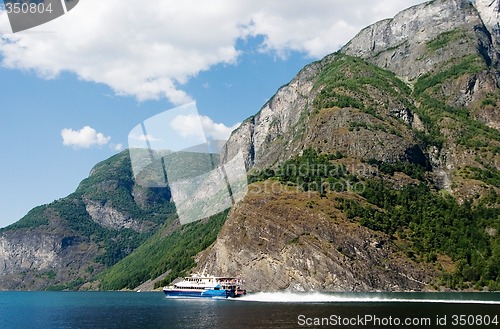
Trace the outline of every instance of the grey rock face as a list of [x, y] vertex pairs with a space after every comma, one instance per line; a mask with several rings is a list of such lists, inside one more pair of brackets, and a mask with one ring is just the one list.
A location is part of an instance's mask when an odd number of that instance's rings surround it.
[[[245, 201], [233, 208], [214, 245], [199, 256], [197, 269], [201, 272], [204, 268], [211, 273], [234, 276], [241, 275], [246, 281], [246, 288], [250, 291], [355, 291], [359, 292], [372, 291], [418, 291], [425, 290], [433, 275], [433, 271], [395, 252], [388, 236], [354, 225], [323, 205], [318, 197], [311, 197], [306, 193], [290, 195], [287, 191], [278, 192], [262, 184], [255, 187], [258, 192], [249, 194]], [[319, 210], [310, 210], [304, 205], [308, 202], [317, 202]], [[286, 202], [294, 202], [293, 207]]]
[[491, 34], [493, 40], [494, 40], [497, 51], [500, 51], [500, 0], [476, 0], [475, 5], [480, 14], [483, 21], [488, 30]]
[[[306, 67], [287, 85], [281, 88], [271, 100], [253, 117], [245, 121], [232, 135], [223, 149], [222, 161], [228, 161], [241, 150], [245, 156], [247, 168], [262, 168], [274, 166], [298, 154], [307, 147], [319, 148], [326, 151], [338, 151], [346, 155], [368, 159], [373, 158], [384, 161], [412, 160], [407, 157], [409, 150], [416, 148], [418, 143], [412, 136], [410, 130], [414, 120], [405, 123], [405, 118], [396, 117], [403, 125], [393, 122], [386, 123], [381, 119], [354, 108], [331, 109], [318, 113], [315, 99], [323, 88], [318, 81], [318, 75], [332, 62], [341, 61], [342, 56], [331, 55]], [[391, 99], [400, 112], [405, 110], [392, 95], [385, 94], [379, 96]], [[361, 130], [352, 128], [360, 125], [366, 128]], [[374, 97], [383, 91], [375, 90]], [[377, 100], [379, 109], [384, 106]], [[381, 116], [391, 116], [389, 112]], [[417, 125], [421, 122], [416, 118]]]
[[0, 266], [3, 274], [14, 273], [19, 269], [42, 270], [46, 269], [52, 265], [57, 258], [56, 250], [61, 249], [61, 241], [58, 241], [57, 237], [38, 234], [33, 234], [29, 236], [21, 235], [17, 237], [7, 236], [0, 236]]
[[312, 98], [312, 91], [314, 84], [314, 78], [320, 70], [321, 63], [314, 63], [307, 66], [288, 84], [282, 87], [262, 108], [259, 113], [243, 122], [239, 128], [235, 130], [222, 150], [222, 161], [225, 162], [231, 159], [241, 150], [245, 156], [246, 168], [250, 168], [265, 161], [264, 146], [270, 141], [274, 140], [283, 133], [288, 132], [298, 123], [302, 115], [307, 114]]
[[[409, 81], [413, 81], [423, 74], [433, 70], [454, 58], [458, 58], [481, 51], [483, 56], [488, 57], [488, 61], [498, 62], [498, 50], [492, 42], [490, 35], [497, 35], [498, 25], [498, 1], [485, 0], [477, 2], [477, 10], [469, 0], [437, 0], [415, 6], [401, 12], [391, 19], [381, 21], [364, 29], [340, 51], [347, 54], [366, 59], [379, 66], [394, 72], [399, 76]], [[450, 39], [445, 47], [429, 50], [429, 43], [446, 34]], [[492, 5], [485, 5], [488, 1]], [[464, 46], [468, 42], [470, 46]]]
[[143, 231], [144, 227], [144, 223], [141, 223], [135, 220], [119, 211], [115, 209], [110, 205], [106, 203], [102, 204], [101, 202], [97, 201], [90, 200], [86, 200], [86, 209], [88, 213], [91, 217], [93, 221], [104, 227], [115, 229], [120, 229], [129, 228], [139, 232]]
[[92, 259], [97, 255], [98, 249], [92, 244], [77, 236], [70, 236], [63, 230], [55, 230], [49, 233], [43, 229], [23, 230], [13, 231], [8, 234], [0, 234], [0, 290], [6, 289], [13, 290], [35, 290], [52, 285], [67, 283], [85, 275], [89, 265], [93, 263]]

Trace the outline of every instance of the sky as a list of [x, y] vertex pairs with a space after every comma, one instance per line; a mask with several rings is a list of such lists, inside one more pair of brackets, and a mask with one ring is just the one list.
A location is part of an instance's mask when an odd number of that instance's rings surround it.
[[387, 0], [356, 2], [344, 0], [266, 0], [148, 1], [139, 3], [131, 0], [81, 0], [75, 8], [57, 19], [25, 31], [13, 33], [4, 7], [0, 7], [0, 172], [0, 228], [20, 219], [32, 208], [66, 196], [75, 190], [81, 180], [86, 178], [94, 165], [128, 147], [128, 134], [137, 125], [153, 116], [180, 105], [195, 102], [206, 132], [216, 138], [226, 138], [239, 123], [259, 110], [278, 88], [290, 81], [303, 66], [337, 50], [364, 27], [423, 1], [413, 0]]

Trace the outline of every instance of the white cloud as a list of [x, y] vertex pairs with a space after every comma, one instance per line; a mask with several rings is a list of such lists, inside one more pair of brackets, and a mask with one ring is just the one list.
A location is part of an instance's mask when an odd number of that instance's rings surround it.
[[119, 151], [123, 150], [123, 144], [110, 144], [111, 149], [115, 151]]
[[241, 123], [237, 123], [230, 127], [225, 125], [221, 123], [216, 123], [210, 118], [206, 116], [200, 116], [203, 128], [208, 139], [219, 140], [227, 140], [235, 129], [240, 126]]
[[61, 135], [63, 139], [63, 145], [72, 147], [76, 149], [83, 148], [89, 148], [93, 146], [102, 146], [108, 144], [112, 137], [110, 137], [98, 132], [93, 128], [86, 126], [77, 131], [72, 129], [66, 128], [61, 131]]
[[[239, 123], [229, 127], [221, 123], [216, 123], [210, 118], [206, 116], [196, 115], [178, 115], [171, 121], [170, 126], [171, 128], [184, 138], [191, 137], [201, 140], [209, 139], [214, 140], [227, 140], [233, 130], [234, 130], [241, 124]], [[202, 130], [200, 130], [200, 122], [201, 124]]]
[[130, 139], [143, 142], [154, 142], [161, 141], [161, 139], [157, 138], [154, 136], [150, 134], [145, 135], [143, 134], [138, 134], [140, 135], [135, 134], [131, 134], [129, 137]]
[[[176, 105], [191, 102], [191, 97], [182, 90], [182, 85], [198, 73], [220, 63], [235, 64], [240, 52], [236, 48], [236, 41], [240, 38], [255, 36], [264, 36], [263, 51], [269, 51], [284, 56], [290, 51], [302, 51], [314, 58], [318, 58], [336, 50], [354, 36], [357, 31], [376, 20], [391, 16], [402, 9], [423, 0], [386, 0], [365, 2], [361, 4], [346, 0], [316, 0], [310, 1], [288, 0], [223, 0], [201, 1], [197, 0], [148, 2], [139, 4], [131, 0], [86, 0], [79, 3], [77, 7], [64, 16], [29, 31], [13, 34], [3, 34], [0, 38], [0, 53], [3, 57], [2, 66], [10, 68], [34, 70], [43, 78], [54, 78], [64, 71], [74, 72], [80, 79], [108, 85], [119, 95], [130, 95], [140, 100], [166, 98]], [[0, 16], [0, 31], [6, 31], [6, 15], [4, 11]]]
[[197, 140], [205, 140], [206, 138], [201, 121], [201, 116], [193, 114], [187, 115], [178, 115], [170, 121], [170, 128], [174, 130], [178, 135], [184, 138], [194, 138]]
[[392, 17], [400, 11], [413, 5], [424, 2], [424, 0], [396, 0], [368, 1], [360, 3], [354, 3], [350, 0], [287, 1], [285, 6], [282, 1], [263, 1], [262, 5], [259, 10], [252, 15], [252, 24], [248, 26], [247, 34], [264, 36], [265, 40], [262, 49], [264, 51], [273, 51], [284, 58], [289, 51], [301, 51], [313, 58], [319, 58], [337, 50], [345, 44], [363, 28], [379, 20]]

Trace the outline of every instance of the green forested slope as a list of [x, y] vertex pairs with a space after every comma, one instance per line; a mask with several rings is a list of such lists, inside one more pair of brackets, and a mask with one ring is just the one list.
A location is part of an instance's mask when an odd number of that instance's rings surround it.
[[132, 289], [146, 281], [154, 279], [167, 272], [167, 275], [154, 285], [158, 287], [167, 284], [177, 277], [185, 275], [187, 270], [195, 266], [194, 256], [205, 249], [215, 241], [217, 235], [227, 216], [227, 211], [209, 219], [181, 226], [175, 221], [166, 223], [161, 229], [127, 257], [111, 268], [97, 277], [101, 284], [101, 289], [107, 290]]

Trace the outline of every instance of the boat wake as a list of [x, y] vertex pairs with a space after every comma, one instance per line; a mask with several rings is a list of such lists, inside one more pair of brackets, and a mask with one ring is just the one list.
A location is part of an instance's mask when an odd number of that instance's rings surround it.
[[449, 294], [445, 297], [438, 293], [433, 296], [430, 294], [417, 294], [414, 296], [409, 296], [412, 294], [404, 294], [404, 296], [395, 296], [395, 294], [387, 295], [375, 293], [371, 294], [361, 293], [357, 294], [347, 293], [299, 293], [285, 292], [271, 293], [262, 292], [258, 293], [250, 293], [245, 296], [230, 299], [233, 300], [248, 302], [288, 303], [435, 303], [458, 304], [481, 304], [500, 305], [500, 300], [483, 300], [485, 296], [480, 297], [476, 299], [467, 298], [467, 296], [459, 296], [462, 298], [457, 298]]

